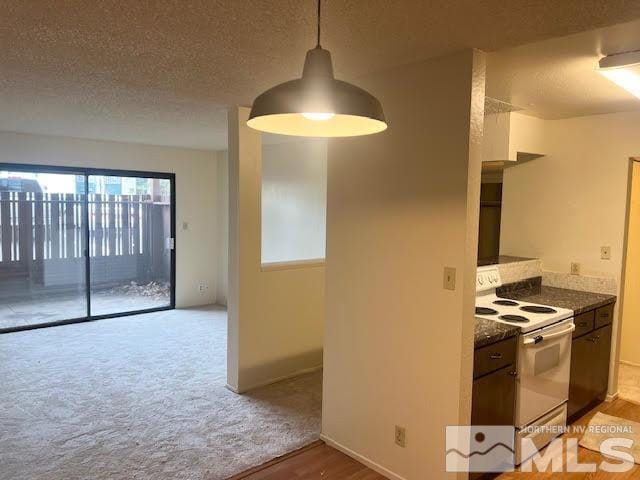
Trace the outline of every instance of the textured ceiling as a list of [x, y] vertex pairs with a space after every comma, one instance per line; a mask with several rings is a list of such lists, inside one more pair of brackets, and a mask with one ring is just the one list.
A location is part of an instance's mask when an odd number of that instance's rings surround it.
[[519, 106], [527, 113], [543, 118], [555, 119], [640, 109], [640, 100], [596, 72], [597, 61], [604, 55], [640, 50], [640, 20], [533, 43], [492, 53], [488, 56], [486, 92], [488, 96]]
[[[224, 109], [227, 105], [248, 104], [262, 89], [300, 74], [304, 52], [314, 45], [314, 0], [139, 0], [132, 2], [105, 0], [98, 2], [83, 0], [0, 0], [0, 130], [30, 132], [202, 148], [224, 148], [226, 141], [226, 119]], [[489, 51], [640, 18], [640, 0], [403, 0], [325, 0], [323, 7], [323, 45], [332, 50], [337, 76], [345, 78], [470, 47]]]

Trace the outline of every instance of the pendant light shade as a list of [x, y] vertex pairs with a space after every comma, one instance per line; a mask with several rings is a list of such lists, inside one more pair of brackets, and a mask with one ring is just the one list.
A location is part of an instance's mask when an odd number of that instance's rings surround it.
[[376, 98], [364, 90], [354, 85], [334, 78], [331, 54], [320, 46], [320, 2], [318, 2], [318, 45], [307, 52], [302, 77], [277, 85], [258, 96], [254, 101], [247, 125], [252, 128], [265, 132], [287, 135], [314, 137], [344, 137], [366, 135], [381, 132], [387, 128], [382, 107]]

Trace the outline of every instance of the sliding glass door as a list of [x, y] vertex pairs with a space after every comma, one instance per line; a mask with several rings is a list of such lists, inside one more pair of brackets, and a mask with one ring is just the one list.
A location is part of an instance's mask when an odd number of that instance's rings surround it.
[[170, 308], [174, 306], [175, 253], [174, 249], [175, 215], [174, 175], [170, 174], [84, 169], [74, 169], [0, 164], [0, 332], [10, 331]]
[[97, 316], [171, 306], [171, 183], [169, 179], [142, 177], [91, 175], [89, 179], [89, 229], [91, 294], [90, 298], [92, 314]]
[[68, 319], [85, 318], [87, 314], [84, 223], [86, 206], [83, 174], [72, 174], [44, 173], [6, 170], [0, 167], [0, 329], [16, 328]]

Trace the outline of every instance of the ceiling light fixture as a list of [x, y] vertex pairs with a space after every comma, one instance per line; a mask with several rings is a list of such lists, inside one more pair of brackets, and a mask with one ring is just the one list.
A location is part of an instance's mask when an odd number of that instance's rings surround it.
[[387, 128], [382, 106], [376, 98], [364, 90], [354, 85], [334, 78], [332, 62], [330, 52], [320, 46], [321, 0], [317, 2], [317, 46], [307, 52], [302, 77], [278, 85], [266, 91], [257, 97], [253, 104], [247, 126], [264, 132], [287, 135], [315, 137], [343, 137], [365, 135], [381, 132]]
[[613, 82], [638, 98], [640, 98], [640, 51], [634, 51], [618, 54], [605, 56], [599, 62], [598, 72]]

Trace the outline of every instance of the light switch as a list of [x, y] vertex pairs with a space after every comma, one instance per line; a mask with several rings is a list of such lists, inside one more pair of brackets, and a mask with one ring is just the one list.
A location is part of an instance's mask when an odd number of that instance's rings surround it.
[[443, 288], [449, 290], [455, 290], [456, 273], [456, 269], [451, 267], [445, 267], [444, 269]]
[[189, 226], [188, 222], [183, 222], [182, 225], [182, 230], [186, 231], [187, 229], [188, 231]]

